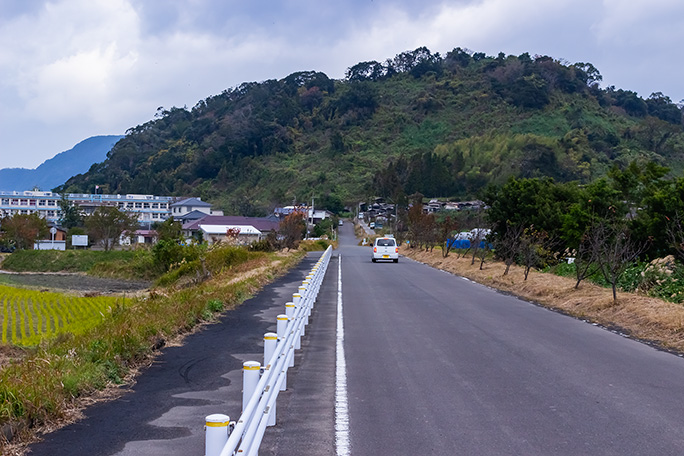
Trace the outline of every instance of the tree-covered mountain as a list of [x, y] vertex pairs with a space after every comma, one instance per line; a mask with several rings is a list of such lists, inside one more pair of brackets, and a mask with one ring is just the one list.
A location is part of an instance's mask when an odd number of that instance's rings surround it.
[[82, 141], [69, 150], [62, 152], [47, 160], [35, 169], [15, 168], [8, 168], [0, 169], [0, 191], [22, 191], [35, 189], [49, 190], [61, 184], [74, 175], [85, 172], [95, 163], [104, 161], [115, 143], [124, 136], [109, 135], [111, 136], [95, 136]]
[[97, 184], [112, 193], [196, 194], [228, 211], [248, 215], [263, 213], [275, 204], [310, 200], [311, 196], [330, 208], [374, 195], [397, 199], [417, 191], [429, 196], [471, 197], [490, 183], [503, 183], [510, 176], [526, 177], [549, 176], [560, 181], [590, 182], [615, 165], [622, 167], [635, 160], [666, 165], [679, 173], [684, 163], [682, 112], [667, 96], [657, 92], [645, 99], [630, 90], [599, 87], [600, 72], [589, 63], [566, 64], [547, 56], [489, 56], [457, 48], [443, 56], [423, 48], [405, 52], [383, 62], [361, 62], [349, 68], [344, 80], [333, 80], [318, 71], [297, 72], [281, 80], [247, 83], [201, 101], [193, 108], [160, 109], [154, 119], [131, 129], [109, 154], [107, 160], [65, 183], [62, 189], [84, 192]]

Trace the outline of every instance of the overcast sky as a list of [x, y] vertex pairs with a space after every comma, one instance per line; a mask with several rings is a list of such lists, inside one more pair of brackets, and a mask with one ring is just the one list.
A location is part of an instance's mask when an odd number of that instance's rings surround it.
[[404, 51], [424, 46], [443, 55], [457, 46], [490, 55], [525, 53], [547, 55], [570, 63], [591, 62], [604, 75], [603, 85], [633, 90], [644, 98], [659, 90], [676, 102], [684, 98], [682, 46], [684, 39], [684, 0], [333, 0], [0, 0], [0, 167], [34, 167], [92, 135], [123, 134], [127, 129], [152, 119], [158, 107], [193, 107], [198, 101], [244, 82], [284, 77], [296, 71], [318, 70], [333, 78], [342, 78], [347, 67], [366, 60], [382, 61]]

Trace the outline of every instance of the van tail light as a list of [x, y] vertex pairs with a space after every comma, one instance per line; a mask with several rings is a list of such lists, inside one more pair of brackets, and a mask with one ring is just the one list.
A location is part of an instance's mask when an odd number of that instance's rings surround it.
[[398, 247], [395, 247], [395, 253], [398, 253], [399, 251]]
[[373, 251], [375, 252], [373, 253], [377, 253], [377, 247], [374, 247]]

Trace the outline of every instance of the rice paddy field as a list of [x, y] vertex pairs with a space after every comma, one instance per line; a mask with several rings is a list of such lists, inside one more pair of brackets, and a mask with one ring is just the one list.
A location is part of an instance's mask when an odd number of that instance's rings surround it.
[[121, 298], [106, 296], [88, 297], [18, 288], [0, 285], [0, 321], [1, 343], [10, 345], [27, 346], [37, 345], [42, 339], [54, 337], [61, 333], [68, 333], [78, 334], [91, 328], [101, 322], [117, 304], [121, 302]]

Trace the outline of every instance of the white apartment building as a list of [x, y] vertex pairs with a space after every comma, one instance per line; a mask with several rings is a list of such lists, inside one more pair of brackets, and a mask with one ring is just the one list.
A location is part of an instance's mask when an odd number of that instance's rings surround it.
[[[138, 214], [138, 219], [141, 224], [149, 224], [163, 221], [172, 216], [172, 206], [179, 198], [175, 197], [133, 194], [121, 195], [93, 194], [66, 194], [67, 199], [75, 204], [80, 208], [83, 215], [91, 215], [98, 206], [115, 206], [122, 210]], [[8, 192], [0, 191], [0, 217], [11, 216], [17, 214], [28, 214], [37, 213], [50, 222], [57, 222], [61, 216], [59, 203], [62, 197], [59, 193], [36, 191], [16, 191]]]

